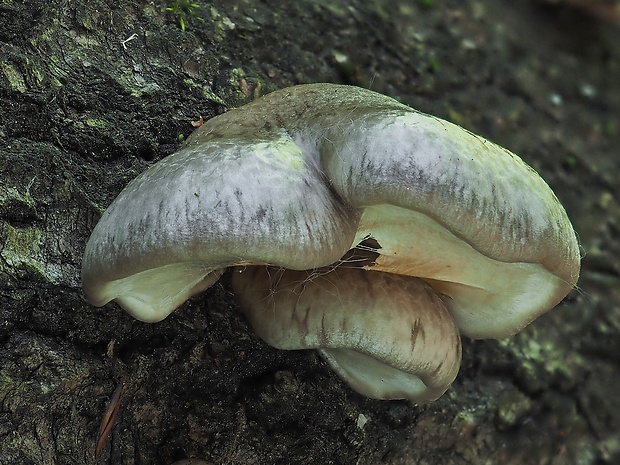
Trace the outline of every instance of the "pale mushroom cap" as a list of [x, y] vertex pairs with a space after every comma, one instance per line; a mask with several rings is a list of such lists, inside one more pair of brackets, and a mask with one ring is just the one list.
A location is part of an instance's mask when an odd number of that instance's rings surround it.
[[408, 399], [415, 402], [429, 402], [441, 396], [455, 379], [460, 365], [461, 349], [459, 333], [447, 309], [428, 284], [420, 279], [386, 273], [373, 273], [343, 264], [334, 269], [320, 269], [313, 271], [294, 271], [258, 266], [243, 268], [233, 273], [232, 283], [235, 294], [257, 334], [270, 345], [282, 349], [318, 349], [337, 373], [358, 392], [369, 397], [383, 399]]
[[160, 321], [190, 297], [213, 284], [227, 266], [251, 263], [269, 263], [293, 269], [305, 269], [328, 265], [338, 260], [354, 239], [360, 213], [333, 196], [321, 172], [289, 139], [266, 142], [219, 141], [203, 146], [190, 146], [156, 164], [128, 185], [105, 212], [92, 234], [85, 251], [82, 273], [83, 290], [94, 305], [103, 305], [114, 298], [136, 318], [145, 321]]
[[557, 304], [576, 283], [580, 260], [577, 240], [566, 213], [546, 183], [515, 155], [450, 123], [418, 112], [387, 97], [364, 89], [327, 84], [290, 87], [210, 120], [194, 133], [184, 148], [150, 168], [127, 187], [105, 213], [86, 247], [82, 276], [86, 295], [98, 306], [115, 299], [136, 317], [150, 322], [163, 318], [191, 295], [213, 284], [221, 268], [243, 264], [269, 264], [298, 270], [330, 265], [347, 251], [369, 237], [377, 241], [379, 257], [370, 269], [425, 278], [440, 294], [463, 333], [476, 337], [502, 337], [515, 333], [545, 311]]
[[444, 295], [462, 333], [474, 337], [504, 337], [514, 334], [560, 301], [574, 286], [578, 277], [580, 262], [578, 245], [574, 231], [565, 211], [552, 191], [539, 175], [514, 154], [455, 125], [415, 112], [390, 117], [371, 114], [357, 119], [347, 129], [347, 138], [338, 137], [341, 128], [332, 128], [320, 150], [323, 168], [335, 189], [349, 205], [364, 209], [354, 244], [368, 237], [375, 238], [382, 248], [376, 266], [372, 269], [427, 278], [437, 291]]

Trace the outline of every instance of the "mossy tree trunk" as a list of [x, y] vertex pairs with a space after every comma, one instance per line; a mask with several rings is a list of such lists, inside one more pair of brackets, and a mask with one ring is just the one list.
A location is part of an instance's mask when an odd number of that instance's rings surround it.
[[[298, 464], [617, 463], [620, 457], [620, 187], [620, 28], [577, 10], [530, 1], [363, 1], [236, 2], [195, 0], [199, 7], [172, 7], [184, 2], [127, 0], [112, 3], [101, 0], [0, 0], [0, 464], [166, 464], [188, 457], [204, 458], [215, 464]], [[237, 310], [226, 279], [155, 326], [137, 322], [112, 304], [98, 310], [83, 300], [79, 280], [81, 255], [89, 233], [104, 209], [132, 177], [175, 150], [200, 116], [207, 118], [276, 88], [319, 80], [364, 86], [395, 97], [419, 109], [453, 121], [520, 154], [546, 178], [565, 205], [580, 235], [585, 257], [580, 287], [562, 305], [508, 341], [464, 341], [463, 365], [457, 382], [441, 400], [426, 406], [368, 400], [348, 390], [313, 352], [278, 352], [257, 339]], [[119, 383], [126, 383], [118, 421], [99, 459], [94, 458], [95, 439], [107, 403]]]

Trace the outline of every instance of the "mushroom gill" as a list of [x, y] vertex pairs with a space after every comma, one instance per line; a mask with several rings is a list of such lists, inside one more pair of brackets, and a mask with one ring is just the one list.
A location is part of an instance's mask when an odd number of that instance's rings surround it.
[[388, 97], [360, 88], [328, 84], [311, 84], [283, 89], [212, 119], [199, 127], [178, 152], [160, 161], [131, 182], [103, 214], [86, 247], [82, 271], [83, 288], [91, 303], [102, 306], [113, 299], [141, 321], [160, 321], [191, 296], [214, 284], [226, 268], [235, 267], [232, 283], [241, 305], [258, 334], [271, 344], [284, 349], [317, 348], [336, 372], [358, 392], [376, 398], [407, 398], [420, 403], [440, 396], [455, 378], [461, 355], [459, 334], [480, 338], [500, 338], [512, 335], [561, 301], [577, 282], [580, 264], [579, 249], [575, 233], [564, 209], [546, 183], [516, 155], [453, 124], [418, 112]]

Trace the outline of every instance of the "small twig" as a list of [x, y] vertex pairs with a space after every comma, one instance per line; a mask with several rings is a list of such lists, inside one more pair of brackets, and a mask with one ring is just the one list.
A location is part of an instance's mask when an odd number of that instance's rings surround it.
[[120, 42], [125, 50], [127, 50], [126, 44], [132, 40], [136, 39], [138, 34], [134, 33], [131, 35], [126, 39]]
[[26, 194], [29, 195], [30, 195], [30, 189], [34, 183], [37, 176], [35, 175], [30, 181], [26, 187]]
[[107, 440], [111, 432], [114, 428], [121, 404], [121, 400], [125, 387], [125, 382], [121, 381], [115, 390], [109, 402], [103, 417], [100, 427], [97, 439], [95, 453], [95, 458], [99, 457], [100, 453], [107, 442]]

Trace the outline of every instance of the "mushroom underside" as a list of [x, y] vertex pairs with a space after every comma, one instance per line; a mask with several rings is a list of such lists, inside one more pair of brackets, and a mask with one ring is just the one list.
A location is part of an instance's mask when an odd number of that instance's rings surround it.
[[[505, 262], [487, 257], [463, 239], [455, 235], [429, 215], [395, 206], [382, 204], [367, 207], [363, 210], [351, 250], [371, 250], [376, 252], [375, 260], [356, 265], [374, 271], [421, 278], [427, 281], [443, 300], [462, 334], [474, 338], [501, 338], [513, 335], [559, 302], [572, 286], [537, 263]], [[161, 320], [190, 297], [203, 291], [215, 283], [227, 267], [250, 265], [268, 265], [290, 269], [291, 263], [259, 261], [252, 259], [252, 251], [241, 251], [242, 258], [209, 258], [209, 264], [197, 254], [194, 260], [168, 264], [136, 273], [108, 282], [97, 290], [98, 299], [94, 303], [101, 306], [114, 298], [137, 319], [150, 322]], [[343, 252], [339, 263], [352, 259]]]
[[241, 267], [233, 271], [232, 286], [242, 308], [257, 334], [270, 345], [280, 349], [317, 349], [339, 376], [358, 392], [369, 397], [383, 399], [407, 399], [417, 402], [429, 402], [441, 396], [454, 380], [460, 365], [461, 349], [459, 332], [445, 305], [428, 284], [417, 278], [368, 271], [358, 267], [358, 263], [345, 261], [336, 266], [309, 271], [295, 271], [263, 266]]

